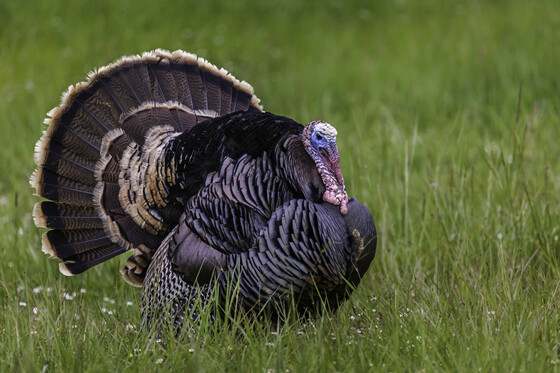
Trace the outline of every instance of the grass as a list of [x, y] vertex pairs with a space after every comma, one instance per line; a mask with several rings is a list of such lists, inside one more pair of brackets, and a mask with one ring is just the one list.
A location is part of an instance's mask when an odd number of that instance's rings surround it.
[[[7, 371], [147, 371], [154, 370], [287, 372], [428, 371], [560, 371], [560, 220], [560, 69], [560, 11], [555, 2], [493, 1], [445, 2], [441, 1], [317, 2], [201, 2], [180, 5], [161, 2], [103, 1], [32, 1], [0, 3], [0, 249], [0, 368]], [[31, 221], [34, 198], [26, 180], [34, 169], [33, 146], [44, 128], [42, 120], [68, 85], [83, 80], [87, 71], [122, 56], [159, 47], [192, 51], [252, 83], [267, 110], [304, 122], [325, 118], [338, 128], [343, 171], [349, 192], [370, 207], [379, 229], [378, 254], [359, 289], [337, 313], [306, 322], [291, 321], [280, 327], [257, 321], [241, 327], [235, 319], [212, 327], [205, 324], [199, 339], [159, 342], [140, 331], [140, 293], [119, 278], [124, 256], [70, 279], [59, 274], [57, 265], [40, 252], [40, 232]]]

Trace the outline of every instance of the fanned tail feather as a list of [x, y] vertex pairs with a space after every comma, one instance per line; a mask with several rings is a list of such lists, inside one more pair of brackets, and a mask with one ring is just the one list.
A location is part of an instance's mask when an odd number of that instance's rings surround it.
[[[130, 207], [127, 202], [133, 199], [134, 188], [125, 189], [127, 178], [138, 179], [142, 167], [155, 167], [154, 156], [146, 153], [165, 143], [165, 137], [188, 130], [201, 121], [241, 110], [262, 110], [251, 86], [236, 79], [223, 69], [219, 69], [202, 59], [182, 51], [155, 50], [139, 56], [125, 57], [114, 63], [91, 72], [87, 81], [69, 87], [59, 106], [50, 111], [45, 122], [48, 127], [35, 147], [35, 160], [38, 167], [29, 182], [36, 190], [36, 194], [49, 200], [36, 203], [34, 217], [37, 226], [52, 229], [43, 234], [43, 250], [62, 261], [60, 268], [65, 275], [78, 274], [129, 249], [135, 250], [124, 271], [125, 279], [136, 285], [141, 285], [144, 273], [154, 252], [170, 229], [175, 212], [164, 211], [165, 185], [158, 184], [155, 192], [148, 196], [142, 208]], [[126, 160], [129, 169], [122, 169]], [[149, 163], [143, 166], [141, 161]]]

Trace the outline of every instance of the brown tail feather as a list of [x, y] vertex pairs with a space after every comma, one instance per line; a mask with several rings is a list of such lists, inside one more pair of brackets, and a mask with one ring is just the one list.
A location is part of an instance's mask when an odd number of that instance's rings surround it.
[[94, 175], [95, 169], [95, 163], [86, 159], [81, 158], [77, 155], [69, 152], [63, 152], [67, 154], [56, 153], [55, 151], [51, 151], [43, 163], [43, 167], [65, 178], [79, 182], [79, 183], [91, 186], [95, 186], [96, 182]]
[[150, 259], [181, 210], [177, 205], [167, 206], [165, 185], [174, 175], [161, 174], [153, 155], [173, 131], [182, 132], [190, 129], [198, 122], [239, 110], [262, 110], [251, 86], [193, 55], [181, 51], [171, 52], [158, 50], [138, 56], [125, 57], [114, 63], [90, 73], [87, 81], [70, 87], [59, 106], [51, 111], [47, 120], [48, 128], [37, 144], [35, 160], [38, 166], [30, 181], [38, 195], [49, 200], [37, 204], [34, 213], [37, 226], [51, 228], [43, 237], [43, 250], [64, 261], [60, 267], [63, 273], [69, 275], [80, 273], [131, 248], [135, 249], [134, 257], [129, 260], [130, 268], [125, 269], [129, 281], [138, 285]]
[[173, 74], [171, 67], [171, 62], [167, 59], [162, 59], [155, 68], [154, 65], [149, 64], [148, 67], [150, 74], [153, 78], [155, 88], [160, 93], [162, 98], [163, 98], [161, 102], [170, 101], [179, 101], [179, 89]]
[[81, 273], [90, 268], [125, 252], [127, 249], [121, 248], [113, 244], [83, 253], [77, 254], [71, 257], [67, 258], [65, 262], [60, 264], [59, 268], [62, 273], [69, 276]]
[[50, 250], [47, 250], [48, 253], [64, 260], [68, 259], [75, 255], [106, 247], [114, 244], [104, 231], [103, 229], [78, 229], [74, 230], [56, 229], [56, 230], [47, 231], [45, 239], [47, 239], [50, 245]]
[[47, 201], [36, 203], [34, 210], [34, 214], [35, 222], [38, 227], [57, 229], [92, 229], [96, 228], [103, 229], [103, 223], [101, 219], [97, 214], [94, 208], [89, 206], [77, 206]]
[[31, 179], [35, 186], [37, 195], [55, 201], [72, 205], [83, 206], [89, 206], [94, 195], [94, 187], [79, 183], [61, 176], [48, 169], [40, 169], [42, 168], [36, 170]]

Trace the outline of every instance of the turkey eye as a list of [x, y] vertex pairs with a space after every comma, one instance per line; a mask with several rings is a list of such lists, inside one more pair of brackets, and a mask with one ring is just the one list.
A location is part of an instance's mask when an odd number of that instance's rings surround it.
[[324, 138], [319, 134], [317, 134], [316, 137], [317, 140], [320, 141]]

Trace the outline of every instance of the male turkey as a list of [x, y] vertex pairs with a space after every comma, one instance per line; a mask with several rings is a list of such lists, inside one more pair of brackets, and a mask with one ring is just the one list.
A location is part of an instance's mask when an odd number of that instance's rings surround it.
[[323, 302], [334, 309], [347, 297], [363, 276], [375, 255], [376, 232], [372, 216], [365, 206], [347, 196], [340, 168], [335, 129], [323, 121], [310, 122], [305, 128], [291, 119], [263, 112], [251, 86], [192, 54], [157, 50], [139, 56], [127, 57], [91, 73], [88, 81], [69, 88], [60, 105], [49, 113], [48, 128], [36, 146], [35, 162], [39, 166], [30, 180], [38, 195], [48, 200], [36, 204], [33, 217], [37, 226], [52, 229], [43, 234], [43, 251], [61, 260], [60, 271], [66, 275], [75, 275], [130, 249], [132, 254], [122, 272], [126, 281], [136, 286], [143, 286], [143, 315], [149, 318], [160, 317], [163, 310], [171, 308], [173, 320], [179, 325], [185, 315], [195, 318], [194, 304], [201, 300], [203, 304], [215, 293], [220, 303], [227, 302], [231, 284], [237, 289], [239, 302], [247, 309], [271, 309], [275, 312], [287, 305], [295, 304], [299, 312], [316, 311]]

